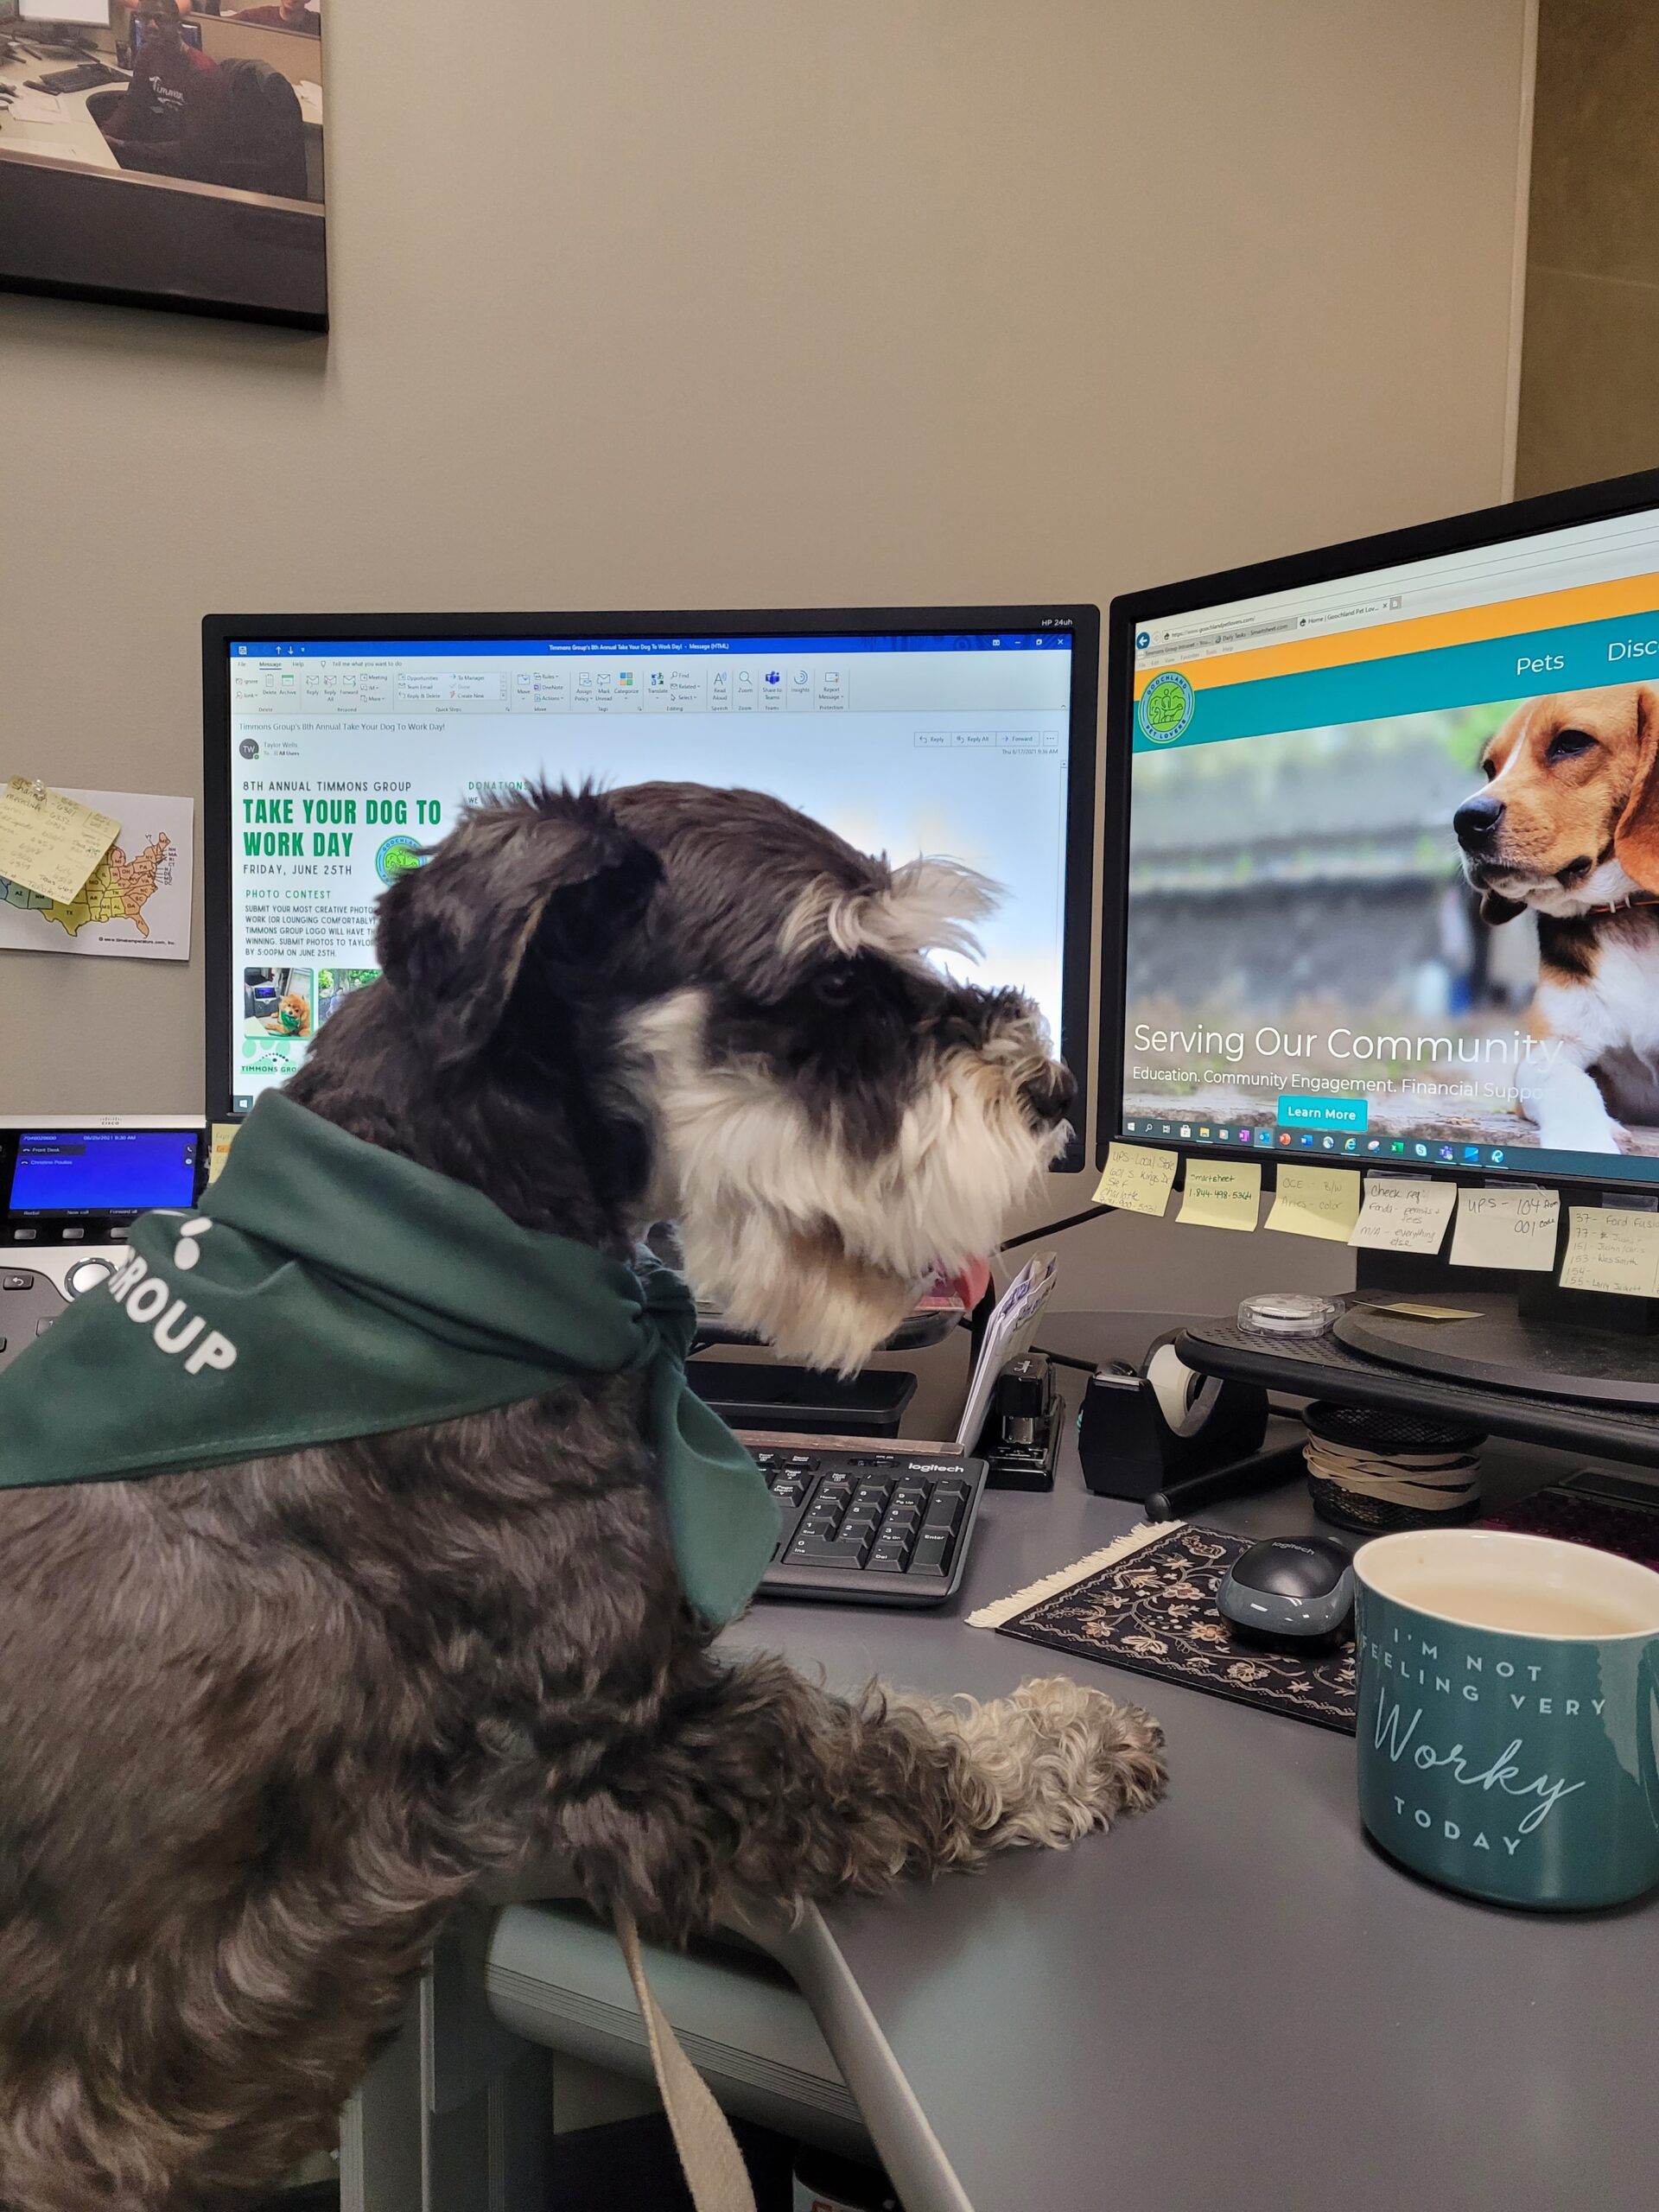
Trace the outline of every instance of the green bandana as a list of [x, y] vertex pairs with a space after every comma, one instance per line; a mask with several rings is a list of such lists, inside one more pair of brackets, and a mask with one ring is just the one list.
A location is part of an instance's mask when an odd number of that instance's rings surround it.
[[656, 1453], [668, 1526], [687, 1599], [708, 1620], [724, 1622], [743, 1608], [772, 1554], [777, 1510], [753, 1459], [683, 1380], [696, 1308], [682, 1279], [643, 1252], [632, 1269], [574, 1241], [521, 1228], [479, 1192], [350, 1135], [276, 1092], [258, 1101], [198, 1214], [150, 1212], [134, 1224], [130, 1254], [111, 1283], [80, 1298], [0, 1376], [0, 1486], [134, 1478], [244, 1461], [315, 1444], [422, 1426], [538, 1395], [569, 1377], [645, 1370], [647, 1434]]

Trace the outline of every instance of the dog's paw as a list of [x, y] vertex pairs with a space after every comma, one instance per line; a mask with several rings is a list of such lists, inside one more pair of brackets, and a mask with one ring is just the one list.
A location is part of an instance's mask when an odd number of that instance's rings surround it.
[[1039, 1761], [1053, 1761], [1063, 1786], [1094, 1815], [1090, 1824], [1104, 1827], [1122, 1813], [1145, 1811], [1160, 1797], [1166, 1783], [1162, 1726], [1146, 1711], [1064, 1676], [1031, 1679], [1020, 1686], [1010, 1702], [1027, 1714], [1039, 1743]]
[[1027, 1680], [1011, 1697], [981, 1705], [965, 1700], [957, 1717], [960, 1738], [968, 1763], [972, 1826], [992, 1850], [1020, 1846], [1064, 1848], [1096, 1829], [1104, 1829], [1124, 1813], [1142, 1810], [1155, 1802], [1165, 1787], [1161, 1728], [1148, 1714], [1065, 1676]]

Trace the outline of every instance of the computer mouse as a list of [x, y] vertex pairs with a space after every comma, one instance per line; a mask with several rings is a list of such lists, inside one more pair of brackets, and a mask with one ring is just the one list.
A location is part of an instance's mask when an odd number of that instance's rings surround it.
[[1220, 1614], [1238, 1634], [1260, 1642], [1296, 1648], [1334, 1641], [1346, 1624], [1353, 1607], [1353, 1577], [1350, 1554], [1338, 1542], [1325, 1537], [1287, 1537], [1262, 1540], [1250, 1546], [1236, 1560], [1218, 1587], [1217, 1601]]

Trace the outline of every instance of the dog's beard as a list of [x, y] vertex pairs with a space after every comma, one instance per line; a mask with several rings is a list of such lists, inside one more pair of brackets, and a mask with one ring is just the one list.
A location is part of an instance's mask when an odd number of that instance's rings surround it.
[[806, 1363], [851, 1373], [899, 1325], [930, 1274], [961, 1271], [995, 1250], [1011, 1209], [1030, 1194], [1066, 1140], [1066, 1129], [1033, 1130], [1020, 1098], [1021, 1085], [1049, 1065], [1039, 1027], [1016, 1023], [983, 1050], [951, 1049], [925, 1071], [889, 1147], [873, 1158], [855, 1154], [757, 1062], [708, 1063], [702, 995], [688, 991], [658, 1002], [640, 1016], [633, 1031], [655, 1112], [659, 1160], [653, 1205], [676, 1218], [688, 1274], [699, 1296], [718, 1303], [728, 1321]]

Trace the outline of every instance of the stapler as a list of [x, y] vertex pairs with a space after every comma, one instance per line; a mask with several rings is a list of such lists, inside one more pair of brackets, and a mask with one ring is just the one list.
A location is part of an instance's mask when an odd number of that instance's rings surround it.
[[995, 1383], [976, 1451], [988, 1462], [988, 1487], [1037, 1491], [1052, 1490], [1059, 1438], [1061, 1408], [1049, 1360], [1041, 1352], [1029, 1351], [1010, 1362]]

